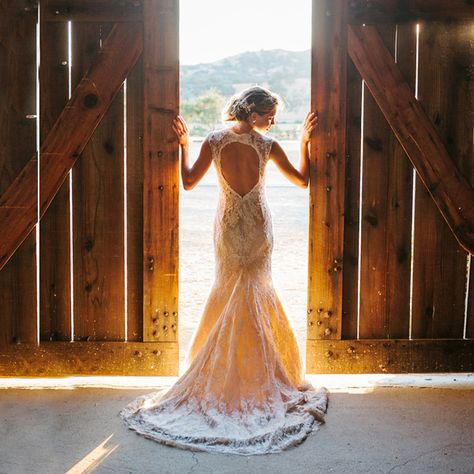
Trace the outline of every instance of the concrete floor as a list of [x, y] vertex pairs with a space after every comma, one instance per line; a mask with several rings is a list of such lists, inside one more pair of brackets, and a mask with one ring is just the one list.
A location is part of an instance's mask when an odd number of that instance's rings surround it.
[[[1, 379], [0, 384], [0, 473], [63, 473], [67, 472], [126, 473], [346, 473], [474, 473], [474, 374], [423, 375], [417, 376], [374, 376], [337, 378], [321, 375], [312, 383], [325, 385], [329, 391], [329, 404], [325, 423], [300, 446], [279, 454], [249, 457], [190, 452], [164, 446], [139, 436], [125, 427], [118, 415], [121, 408], [136, 396], [153, 391], [164, 383], [172, 383], [173, 379], [153, 379], [140, 384], [141, 388], [122, 387], [128, 383], [120, 383], [120, 389], [112, 381], [85, 380], [66, 383], [62, 380]], [[133, 379], [131, 385], [136, 385], [137, 379]]]

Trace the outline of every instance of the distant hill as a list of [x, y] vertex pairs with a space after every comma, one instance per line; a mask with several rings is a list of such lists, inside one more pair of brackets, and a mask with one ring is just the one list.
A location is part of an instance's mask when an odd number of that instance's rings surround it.
[[282, 96], [285, 102], [285, 106], [278, 116], [280, 122], [300, 122], [309, 108], [310, 100], [310, 50], [299, 52], [294, 52], [278, 49], [243, 53], [210, 63], [181, 66], [181, 100], [186, 101], [194, 100], [210, 89], [214, 88], [223, 96], [227, 98], [245, 87], [257, 84], [268, 88]]

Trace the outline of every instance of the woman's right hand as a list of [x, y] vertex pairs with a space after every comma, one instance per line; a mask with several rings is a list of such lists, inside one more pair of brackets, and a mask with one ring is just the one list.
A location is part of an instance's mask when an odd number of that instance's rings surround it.
[[189, 144], [189, 132], [186, 123], [183, 118], [179, 115], [173, 120], [173, 129], [176, 134], [178, 138], [179, 144], [182, 146], [188, 146]]

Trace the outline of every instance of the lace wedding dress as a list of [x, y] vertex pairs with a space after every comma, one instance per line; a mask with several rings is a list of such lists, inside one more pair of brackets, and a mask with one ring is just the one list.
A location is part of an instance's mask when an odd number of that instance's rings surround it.
[[[300, 443], [323, 422], [327, 407], [327, 388], [316, 389], [304, 380], [301, 358], [294, 332], [273, 286], [271, 271], [271, 259], [273, 240], [271, 217], [264, 191], [264, 170], [273, 140], [255, 131], [245, 134], [238, 134], [229, 129], [211, 132], [208, 137], [218, 175], [220, 196], [214, 223], [215, 281], [207, 300], [198, 328], [193, 337], [187, 356], [188, 369], [166, 393], [157, 392], [140, 397], [123, 409], [120, 415], [129, 427], [144, 436], [165, 444], [198, 451], [221, 452], [247, 455], [277, 452]], [[238, 142], [251, 146], [256, 150], [259, 161], [259, 180], [251, 190], [242, 196], [233, 189], [224, 177], [220, 162], [221, 151], [227, 144]]]

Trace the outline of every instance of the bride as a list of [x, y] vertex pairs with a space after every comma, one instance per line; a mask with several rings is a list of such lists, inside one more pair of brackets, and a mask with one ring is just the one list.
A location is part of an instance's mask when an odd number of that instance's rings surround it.
[[281, 99], [267, 89], [257, 86], [246, 89], [231, 99], [224, 110], [224, 120], [234, 123], [230, 127], [209, 133], [193, 166], [188, 162], [189, 136], [185, 121], [179, 115], [172, 125], [181, 147], [181, 173], [184, 189], [191, 189], [199, 182], [213, 162], [217, 171], [220, 195], [214, 226], [215, 279], [186, 357], [187, 370], [167, 392], [155, 392], [138, 398], [122, 410], [121, 416], [129, 428], [146, 437], [168, 445], [199, 451], [232, 453], [244, 455], [274, 453], [300, 443], [323, 422], [327, 407], [327, 388], [315, 388], [304, 379], [303, 365], [294, 332], [273, 286], [271, 267], [273, 240], [271, 216], [265, 195], [264, 174], [266, 164], [270, 159], [292, 183], [307, 188], [309, 177], [309, 140], [317, 121], [315, 113], [308, 113], [303, 125], [299, 168], [293, 166], [278, 142], [264, 134], [272, 127]]

